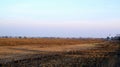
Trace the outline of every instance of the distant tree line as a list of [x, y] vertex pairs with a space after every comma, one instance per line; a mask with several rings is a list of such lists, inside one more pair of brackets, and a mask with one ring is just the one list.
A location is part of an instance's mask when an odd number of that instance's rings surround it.
[[23, 38], [27, 38], [29, 37], [23, 36], [14, 36], [16, 37], [10, 36], [0, 36], [0, 38], [19, 38], [19, 39]]
[[109, 36], [105, 39], [109, 40], [119, 40], [120, 42], [120, 34], [117, 34], [117, 35], [113, 37], [109, 37]]
[[54, 39], [79, 39], [77, 40], [82, 39], [84, 40], [89, 39], [104, 39], [102, 38], [91, 38], [87, 37], [89, 38], [79, 37], [38, 37], [40, 36], [36, 37], [32, 37], [22, 36], [0, 36], [0, 38], [14, 38], [21, 39], [34, 38], [41, 38]]

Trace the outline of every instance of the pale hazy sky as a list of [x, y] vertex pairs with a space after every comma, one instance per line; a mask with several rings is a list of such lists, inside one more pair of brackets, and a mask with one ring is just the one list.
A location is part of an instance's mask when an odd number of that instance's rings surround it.
[[6, 36], [4, 35], [13, 36], [31, 36], [50, 37], [105, 37], [111, 34], [111, 35], [120, 34], [120, 0], [0, 0], [0, 36]]

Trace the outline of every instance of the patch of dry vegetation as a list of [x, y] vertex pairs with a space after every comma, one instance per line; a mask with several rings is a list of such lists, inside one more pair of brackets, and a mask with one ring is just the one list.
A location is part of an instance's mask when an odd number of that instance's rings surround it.
[[120, 65], [119, 66], [120, 60], [120, 56], [118, 55], [120, 48], [120, 43], [118, 42], [105, 42], [101, 44], [97, 44], [98, 46], [96, 48], [87, 50], [82, 50], [84, 51], [79, 50], [75, 51], [75, 50], [73, 51], [65, 52], [65, 54], [62, 54], [62, 56], [56, 59], [53, 59], [47, 62], [42, 63], [43, 66], [47, 66], [51, 65], [51, 67], [59, 67], [63, 66], [68, 67], [119, 67]]
[[[56, 47], [57, 50], [61, 49], [63, 50], [63, 51], [60, 52], [60, 51], [57, 52], [53, 50], [52, 52], [45, 52], [45, 55], [44, 53], [28, 55], [26, 53], [26, 56], [23, 55], [24, 59], [16, 60], [14, 60], [5, 64], [1, 65], [5, 67], [11, 66], [9, 67], [33, 67], [31, 66], [38, 67], [118, 67], [120, 66], [119, 64], [120, 60], [120, 56], [118, 56], [118, 54], [120, 50], [120, 44], [119, 42], [111, 41], [105, 41], [101, 39], [70, 39], [58, 38], [60, 39], [54, 38], [51, 39], [47, 38], [42, 38], [24, 39], [20, 39], [12, 38], [4, 39], [6, 38], [1, 38], [0, 41], [0, 45], [4, 47], [12, 47], [13, 51], [14, 50], [18, 49], [16, 50], [31, 51], [39, 51], [37, 50], [36, 46], [34, 48], [33, 45], [37, 45], [37, 46], [42, 45], [41, 46], [48, 45], [50, 46], [54, 45], [58, 45], [62, 46], [59, 49], [57, 48], [60, 46], [54, 47], [48, 47], [52, 49]], [[92, 48], [91, 49], [87, 49], [81, 50], [79, 46], [82, 44], [86, 44], [88, 45], [93, 44], [96, 46]], [[21, 45], [25, 45], [24, 48], [21, 47], [21, 49], [17, 46], [21, 46]], [[28, 49], [28, 45], [32, 46], [30, 49]], [[74, 46], [77, 46], [73, 49], [70, 48]], [[42, 50], [42, 48], [40, 47], [39, 50]], [[67, 50], [64, 50], [62, 47], [65, 47], [63, 48]], [[45, 50], [46, 46], [45, 48], [43, 47], [44, 48], [43, 50]], [[75, 45], [78, 44], [80, 45]], [[69, 46], [66, 46], [67, 45]], [[35, 50], [32, 50], [33, 49]]]
[[105, 40], [99, 39], [74, 39], [70, 38], [72, 39], [68, 38], [69, 39], [65, 38], [20, 38], [22, 39], [16, 38], [0, 38], [0, 46], [11, 46], [24, 45], [69, 45], [80, 44], [84, 44], [89, 43], [87, 44], [94, 43], [99, 43], [103, 41]]

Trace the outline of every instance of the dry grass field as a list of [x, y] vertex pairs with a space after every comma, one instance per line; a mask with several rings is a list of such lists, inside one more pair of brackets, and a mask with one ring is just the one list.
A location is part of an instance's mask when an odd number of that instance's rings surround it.
[[0, 38], [0, 67], [118, 67], [120, 66], [119, 63], [120, 63], [119, 50], [120, 49], [119, 42], [110, 41], [106, 41], [102, 39], [79, 39], [61, 38], [20, 38], [22, 39], [14, 38]]
[[27, 39], [23, 38], [22, 39], [14, 38], [0, 38], [0, 47], [1, 45], [0, 50], [0, 57], [3, 58], [9, 57], [17, 55], [26, 54], [35, 54], [41, 52], [52, 52], [50, 51], [55, 52], [62, 51], [62, 52], [71, 50], [76, 49], [80, 49], [78, 48], [83, 49], [85, 46], [85, 48], [89, 47], [94, 46], [93, 43], [98, 43], [104, 41], [100, 39], [95, 40], [97, 39], [72, 39], [58, 38], [60, 39], [56, 38], [51, 38], [53, 39], [47, 38], [25, 38]]
[[69, 45], [80, 44], [84, 44], [88, 43], [86, 44], [94, 43], [98, 43], [104, 41], [102, 39], [92, 38], [94, 39], [90, 38], [92, 39], [88, 38], [84, 39], [86, 38], [81, 39], [83, 38], [79, 39], [75, 38], [77, 39], [74, 38], [73, 39], [71, 38], [0, 38], [0, 46], [12, 46], [25, 45], [39, 45], [46, 46], [47, 44], [47, 46], [51, 45], [49, 46], [54, 45]]

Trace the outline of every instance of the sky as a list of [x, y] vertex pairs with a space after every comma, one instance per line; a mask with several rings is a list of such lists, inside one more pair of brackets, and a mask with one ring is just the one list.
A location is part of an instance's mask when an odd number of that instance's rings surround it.
[[112, 36], [118, 34], [120, 34], [120, 0], [0, 0], [0, 36], [20, 36], [43, 37], [106, 37], [110, 35]]

